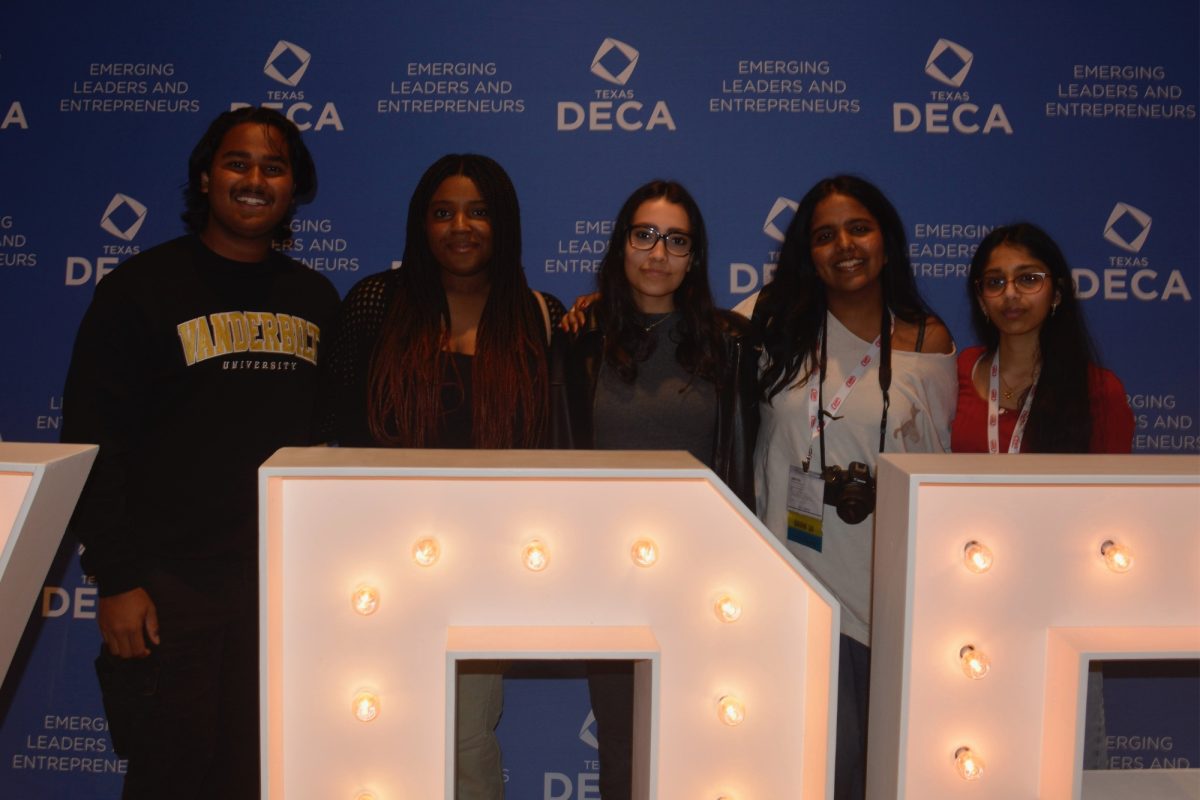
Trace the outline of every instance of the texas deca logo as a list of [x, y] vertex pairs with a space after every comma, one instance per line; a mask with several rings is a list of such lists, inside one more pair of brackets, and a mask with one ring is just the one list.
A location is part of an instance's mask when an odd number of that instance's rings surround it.
[[780, 252], [776, 247], [785, 240], [787, 230], [793, 219], [798, 206], [798, 202], [785, 196], [777, 196], [769, 210], [762, 225], [762, 233], [771, 239], [775, 243], [767, 253], [766, 259], [759, 265], [742, 262], [730, 262], [729, 288], [730, 294], [737, 296], [754, 292], [771, 281], [778, 264]]
[[1152, 218], [1147, 212], [1126, 202], [1117, 202], [1109, 213], [1103, 229], [1103, 239], [1127, 255], [1108, 255], [1106, 265], [1100, 269], [1074, 268], [1072, 273], [1075, 280], [1078, 298], [1087, 299], [1099, 296], [1106, 300], [1122, 301], [1132, 299], [1144, 301], [1179, 299], [1188, 303], [1193, 299], [1182, 270], [1157, 268], [1152, 265], [1150, 257], [1143, 251], [1151, 232]]
[[103, 255], [92, 258], [81, 256], [68, 256], [66, 263], [65, 286], [85, 285], [93, 281], [97, 282], [112, 270], [121, 259], [139, 253], [141, 248], [133, 242], [148, 216], [148, 208], [138, 200], [126, 194], [118, 192], [114, 194], [101, 216], [99, 227], [115, 239], [120, 240], [121, 244], [102, 244]]
[[557, 131], [574, 131], [584, 129], [591, 131], [612, 131], [616, 129], [624, 131], [649, 131], [659, 127], [675, 132], [676, 126], [665, 100], [657, 100], [653, 102], [647, 115], [647, 104], [636, 98], [634, 90], [627, 86], [638, 65], [640, 54], [633, 46], [613, 38], [605, 38], [594, 55], [590, 69], [591, 74], [609, 86], [593, 89], [593, 98], [585, 102], [565, 100], [557, 103]]
[[[338, 131], [345, 130], [334, 102], [317, 103], [306, 97], [304, 91], [298, 87], [312, 63], [312, 54], [300, 45], [280, 39], [270, 52], [262, 71], [268, 77], [285, 88], [271, 89], [266, 92], [267, 99], [261, 106], [279, 110], [302, 131], [311, 129], [318, 132], [329, 126]], [[229, 108], [236, 109], [252, 105], [245, 102], [232, 102]]]
[[926, 133], [947, 134], [951, 132], [962, 134], [988, 134], [996, 130], [1012, 136], [1013, 128], [1001, 104], [993, 104], [984, 121], [980, 122], [983, 111], [963, 87], [974, 62], [974, 54], [961, 44], [942, 38], [936, 42], [927, 58], [924, 71], [927, 76], [944, 87], [929, 91], [929, 100], [923, 103], [895, 102], [893, 106], [893, 131], [899, 133], [911, 133], [923, 127]]

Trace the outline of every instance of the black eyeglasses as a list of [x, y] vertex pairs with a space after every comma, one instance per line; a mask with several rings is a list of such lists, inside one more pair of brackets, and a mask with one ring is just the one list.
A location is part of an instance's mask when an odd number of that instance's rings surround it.
[[[1031, 294], [1039, 292], [1046, 283], [1050, 273], [1044, 272], [1027, 272], [1016, 276], [1011, 281], [1020, 294]], [[985, 297], [996, 297], [1002, 295], [1010, 281], [1004, 276], [989, 276], [981, 279], [976, 282], [978, 292]]]
[[686, 256], [691, 253], [693, 244], [692, 238], [689, 234], [680, 232], [660, 233], [656, 228], [646, 225], [638, 225], [630, 228], [628, 234], [628, 242], [634, 249], [644, 251], [652, 250], [660, 240], [664, 241], [667, 253], [676, 256]]

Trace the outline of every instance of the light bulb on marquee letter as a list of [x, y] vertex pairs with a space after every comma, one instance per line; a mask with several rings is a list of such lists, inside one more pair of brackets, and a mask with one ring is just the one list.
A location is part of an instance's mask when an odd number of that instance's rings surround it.
[[979, 542], [972, 540], [965, 545], [963, 551], [964, 564], [970, 571], [981, 574], [988, 571], [993, 563], [993, 555], [989, 548]]
[[722, 594], [716, 601], [714, 605], [714, 610], [718, 619], [723, 622], [728, 623], [736, 622], [740, 617], [742, 613], [742, 607], [740, 601], [736, 598], [729, 594]]
[[522, 561], [528, 569], [535, 572], [539, 572], [543, 570], [548, 566], [549, 556], [548, 550], [545, 544], [541, 541], [537, 539], [532, 539], [524, 545], [521, 554]]
[[1101, 553], [1108, 568], [1115, 573], [1123, 573], [1128, 571], [1132, 568], [1134, 561], [1131, 550], [1126, 546], [1112, 540], [1106, 540], [1101, 546]]
[[354, 800], [378, 800], [377, 795], [370, 791], [362, 791], [355, 795]]
[[433, 566], [438, 560], [440, 556], [440, 546], [436, 538], [422, 538], [414, 544], [412, 552], [413, 559], [419, 566], [426, 567]]
[[736, 726], [741, 724], [745, 718], [745, 709], [744, 705], [740, 699], [731, 695], [727, 695], [720, 698], [718, 702], [718, 711], [721, 721], [725, 724], [731, 726]]
[[375, 587], [364, 583], [357, 586], [352, 593], [352, 604], [355, 611], [359, 614], [365, 616], [373, 614], [378, 608], [380, 600], [379, 593]]
[[658, 547], [653, 540], [647, 538], [635, 541], [631, 549], [631, 556], [635, 564], [640, 567], [648, 567], [652, 566], [657, 562], [659, 555]]
[[964, 674], [971, 679], [980, 679], [986, 676], [990, 669], [990, 660], [987, 655], [969, 644], [962, 647], [959, 652], [960, 665]]
[[375, 719], [378, 715], [380, 711], [380, 701], [378, 696], [371, 690], [363, 689], [356, 693], [354, 697], [352, 707], [355, 717], [362, 722], [369, 722]]
[[970, 781], [978, 779], [983, 775], [985, 764], [982, 758], [968, 747], [964, 746], [958, 748], [955, 752], [954, 757], [956, 769], [961, 778]]

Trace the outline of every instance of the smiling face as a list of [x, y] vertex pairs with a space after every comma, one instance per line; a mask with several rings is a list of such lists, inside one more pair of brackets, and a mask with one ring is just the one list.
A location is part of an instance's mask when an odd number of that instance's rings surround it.
[[490, 213], [487, 203], [472, 180], [464, 175], [455, 175], [445, 179], [435, 191], [426, 213], [426, 232], [430, 250], [447, 277], [467, 278], [484, 274], [493, 255], [493, 238]]
[[[977, 291], [977, 296], [985, 314], [1002, 336], [1017, 336], [1039, 332], [1051, 309], [1060, 299], [1059, 293], [1053, 286], [1049, 267], [1023, 247], [1007, 243], [995, 246], [979, 279], [983, 282], [1005, 279], [1004, 290], [997, 296], [987, 296]], [[1046, 277], [1035, 291], [1025, 293], [1016, 288], [1021, 275], [1046, 272]]]
[[[633, 247], [625, 236], [624, 267], [634, 303], [640, 312], [648, 314], [667, 313], [675, 309], [674, 293], [681, 285], [691, 262], [691, 255], [679, 256], [668, 254], [665, 241], [659, 238], [650, 250], [639, 250]], [[661, 234], [692, 234], [690, 220], [683, 206], [661, 197], [643, 202], [633, 214], [630, 227], [649, 226]]]
[[234, 126], [226, 133], [216, 151], [209, 170], [201, 174], [200, 190], [209, 197], [209, 219], [199, 236], [216, 253], [235, 260], [258, 261], [266, 256], [275, 230], [287, 215], [293, 202], [294, 186], [288, 147], [283, 135], [272, 126], [256, 123], [245, 123]]
[[878, 221], [859, 201], [847, 195], [834, 193], [820, 201], [815, 208], [810, 227], [810, 253], [817, 274], [830, 295], [849, 295], [879, 287], [879, 279], [886, 262], [884, 237]]

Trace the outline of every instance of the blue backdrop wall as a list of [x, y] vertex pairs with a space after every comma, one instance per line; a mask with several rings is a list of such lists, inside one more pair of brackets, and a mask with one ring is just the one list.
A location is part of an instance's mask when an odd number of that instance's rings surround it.
[[[62, 387], [75, 329], [98, 280], [128, 255], [178, 234], [186, 155], [213, 115], [235, 104], [275, 104], [304, 129], [320, 171], [320, 193], [296, 218], [288, 252], [329, 276], [343, 293], [361, 276], [391, 267], [403, 252], [405, 204], [422, 169], [446, 151], [482, 151], [500, 160], [515, 178], [523, 209], [526, 269], [532, 285], [568, 300], [590, 288], [617, 208], [632, 188], [652, 177], [677, 177], [695, 193], [710, 225], [712, 282], [720, 305], [731, 306], [767, 279], [795, 202], [816, 179], [844, 170], [864, 175], [885, 189], [904, 216], [920, 287], [963, 346], [971, 343], [963, 278], [977, 240], [994, 226], [1026, 217], [1051, 231], [1069, 256], [1103, 360], [1122, 377], [1137, 417], [1136, 452], [1200, 452], [1200, 322], [1197, 315], [1200, 140], [1197, 122], [1200, 16], [1195, 0], [979, 4], [861, 0], [840, 3], [582, 2], [483, 3], [472, 0], [432, 8], [385, 1], [234, 4], [223, 0], [187, 7], [132, 0], [119, 4], [13, 4], [0, 13], [0, 435], [5, 440], [56, 440]], [[112, 754], [90, 671], [96, 597], [66, 545], [35, 608], [2, 611], [32, 614], [25, 646], [0, 696], [0, 794], [15, 798], [112, 796], [123, 765]], [[510, 789], [513, 797], [595, 798], [585, 693], [568, 681], [531, 692], [563, 717], [553, 743], [531, 749], [511, 737]], [[504, 725], [514, 725], [533, 698], [511, 705]], [[1179, 757], [1170, 740], [1157, 756]]]

